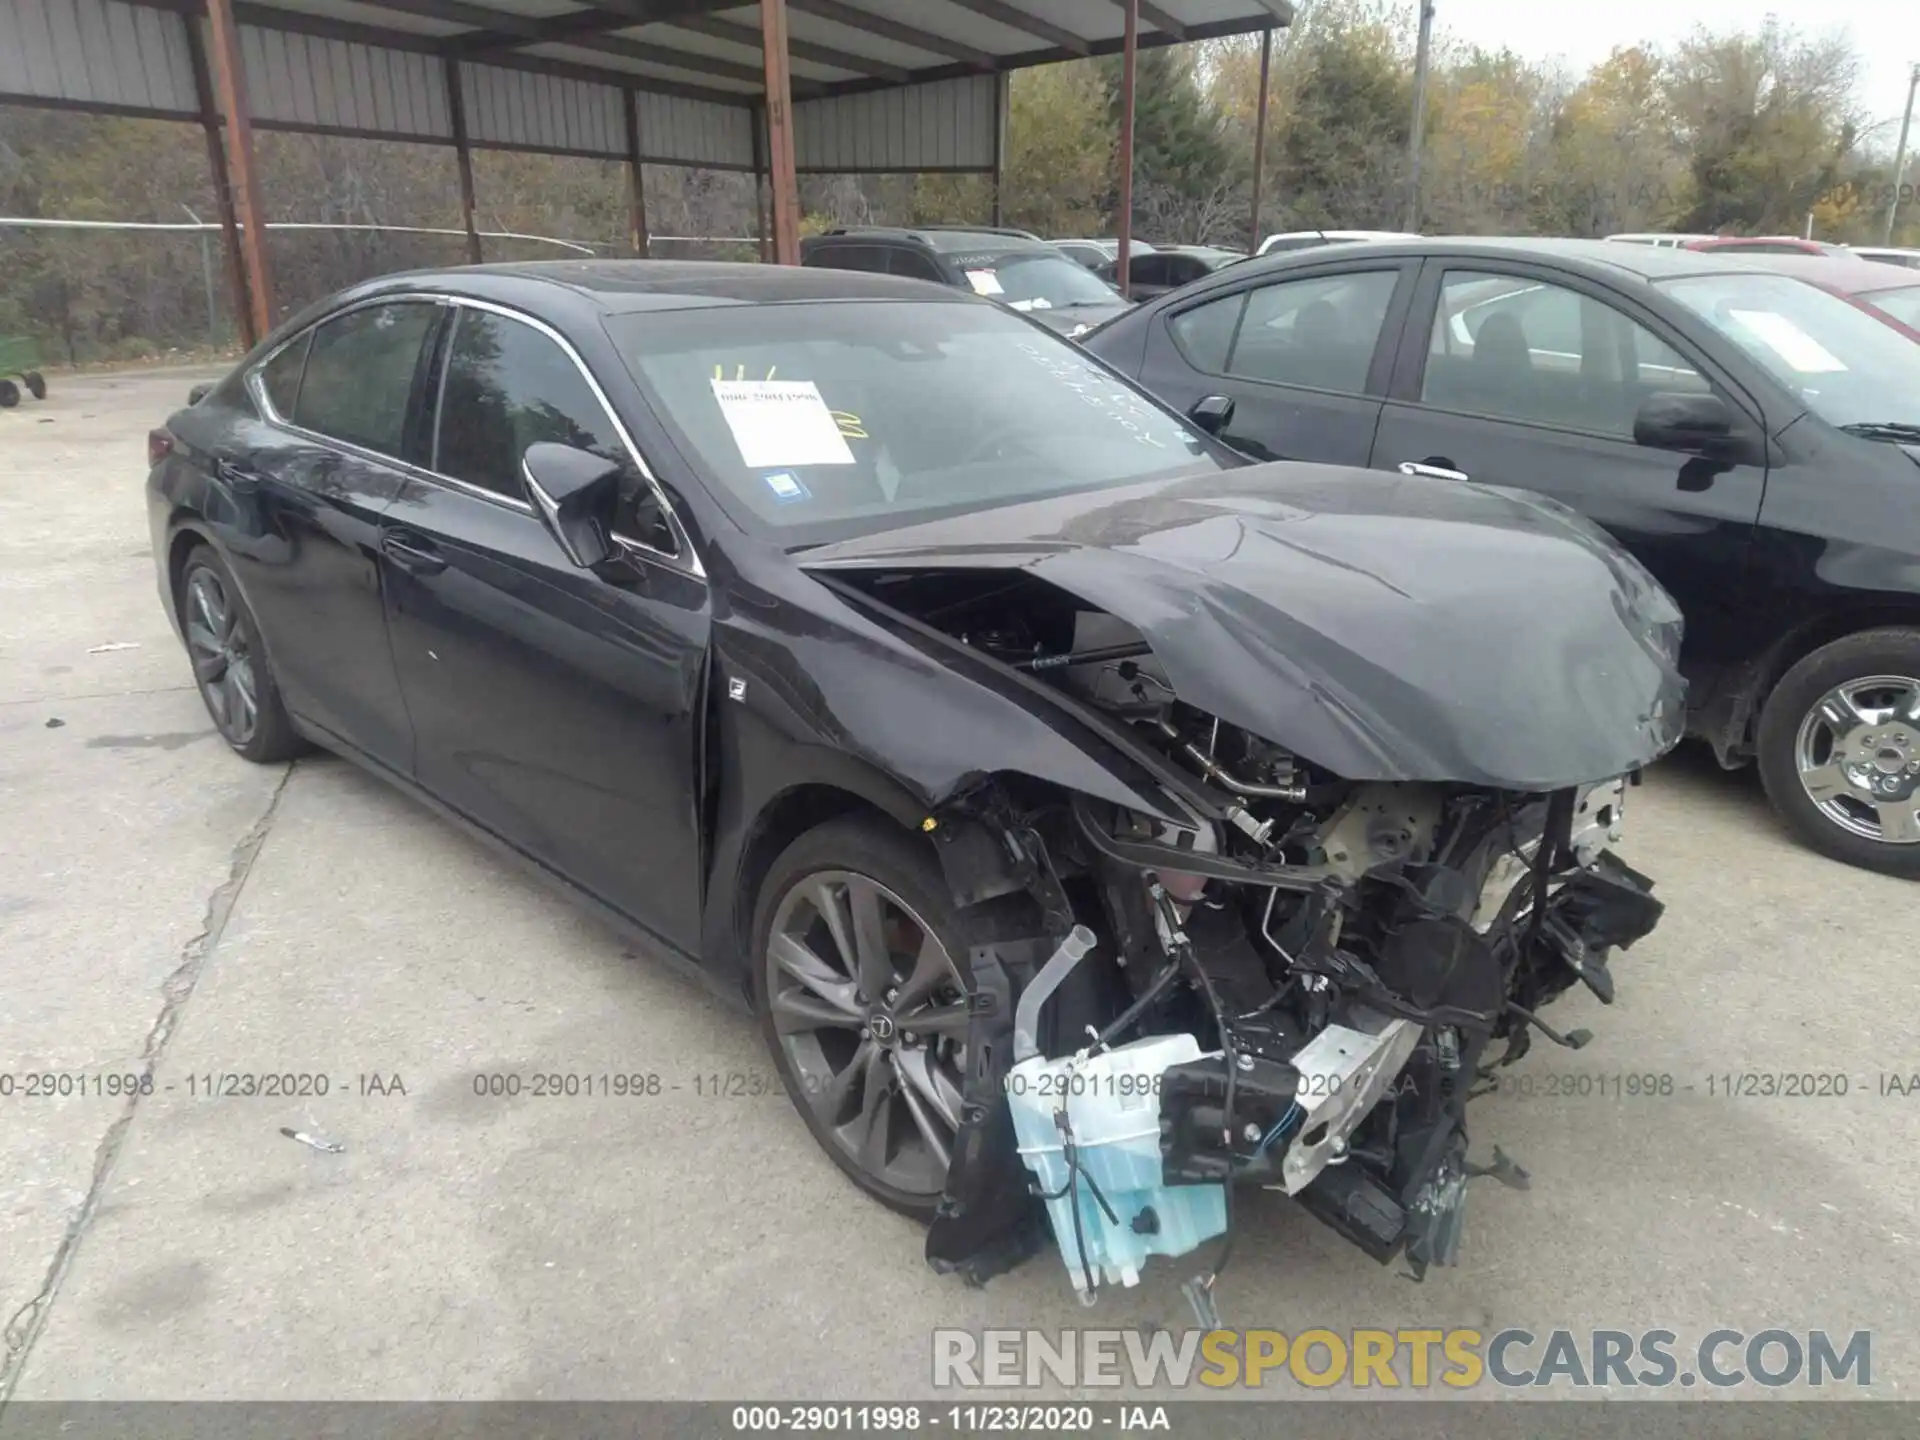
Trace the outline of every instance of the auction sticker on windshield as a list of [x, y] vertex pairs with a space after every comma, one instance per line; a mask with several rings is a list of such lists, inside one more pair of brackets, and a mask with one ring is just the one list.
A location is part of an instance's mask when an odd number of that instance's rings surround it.
[[1004, 293], [1004, 288], [996, 274], [990, 269], [970, 269], [965, 272], [968, 280], [975, 292], [983, 296], [997, 296]]
[[712, 379], [711, 388], [746, 466], [755, 469], [816, 465], [850, 465], [856, 463], [839, 426], [813, 381], [760, 381]]

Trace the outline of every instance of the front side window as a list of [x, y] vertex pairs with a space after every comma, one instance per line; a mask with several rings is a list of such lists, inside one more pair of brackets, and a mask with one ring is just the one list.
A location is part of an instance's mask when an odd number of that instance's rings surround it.
[[1821, 419], [1832, 425], [1920, 424], [1920, 345], [1850, 302], [1800, 280], [1757, 273], [1737, 273], [1687, 276], [1664, 282], [1667, 293], [1695, 312], [1770, 373]]
[[603, 407], [568, 354], [551, 338], [527, 324], [492, 312], [463, 307], [459, 310], [444, 373], [431, 469], [501, 496], [525, 499], [520, 467], [527, 447], [538, 442], [564, 443], [630, 466], [630, 458]]
[[310, 329], [285, 346], [259, 369], [260, 385], [275, 413], [282, 418], [294, 417], [299, 388], [312, 336]]
[[395, 458], [402, 456], [405, 421], [421, 347], [439, 308], [427, 302], [398, 302], [361, 308], [318, 325], [311, 340], [292, 418], [306, 429]]
[[708, 478], [720, 502], [750, 528], [768, 527], [792, 545], [834, 539], [948, 513], [1196, 471], [1215, 471], [1225, 464], [1186, 423], [1121, 382], [1078, 347], [994, 306], [937, 301], [873, 301], [700, 308], [610, 317], [607, 328], [630, 370], [682, 450]]
[[1581, 291], [1523, 276], [1459, 270], [1446, 272], [1431, 325], [1420, 399], [1426, 404], [1508, 420], [1584, 431], [1630, 441], [1639, 407], [1653, 393], [1709, 390], [1710, 386], [1687, 359], [1643, 325], [1610, 304]]

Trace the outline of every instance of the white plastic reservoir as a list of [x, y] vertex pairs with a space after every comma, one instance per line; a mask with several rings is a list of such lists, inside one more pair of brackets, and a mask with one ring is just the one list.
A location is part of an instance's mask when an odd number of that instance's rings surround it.
[[[1196, 1060], [1203, 1053], [1191, 1033], [1143, 1038], [1086, 1059], [1033, 1057], [1013, 1065], [1006, 1084], [1021, 1157], [1045, 1196], [1054, 1235], [1076, 1290], [1086, 1299], [1085, 1270], [1074, 1227], [1075, 1200], [1088, 1263], [1097, 1284], [1135, 1285], [1148, 1255], [1181, 1255], [1225, 1231], [1225, 1190], [1218, 1184], [1165, 1186], [1160, 1151], [1159, 1076], [1167, 1067]], [[1064, 1104], [1077, 1158], [1080, 1180], [1072, 1185], [1062, 1135], [1054, 1117]], [[1110, 1220], [1095, 1193], [1096, 1186], [1118, 1220]]]

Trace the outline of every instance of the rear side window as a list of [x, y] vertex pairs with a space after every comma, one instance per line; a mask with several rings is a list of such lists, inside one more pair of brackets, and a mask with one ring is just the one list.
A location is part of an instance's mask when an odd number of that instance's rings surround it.
[[259, 371], [260, 384], [274, 412], [283, 419], [295, 415], [296, 403], [312, 334], [309, 330], [278, 351]]
[[1391, 269], [1281, 281], [1251, 291], [1225, 368], [1231, 374], [1255, 380], [1358, 395], [1365, 393], [1368, 372], [1399, 278], [1398, 270]]
[[939, 283], [944, 283], [940, 272], [928, 257], [901, 245], [889, 249], [889, 271], [894, 275]]
[[875, 273], [887, 273], [887, 251], [883, 247], [868, 245], [827, 245], [819, 247], [804, 262], [812, 266]]
[[1191, 364], [1201, 370], [1213, 373], [1225, 373], [1233, 340], [1248, 296], [1243, 292], [1209, 302], [1185, 311], [1170, 321], [1170, 327], [1175, 343]]
[[308, 430], [394, 457], [402, 456], [405, 420], [420, 350], [439, 307], [419, 301], [365, 307], [317, 326], [311, 341], [294, 411], [294, 421]]
[[432, 467], [436, 472], [503, 496], [525, 498], [519, 466], [527, 448], [537, 442], [560, 443], [588, 450], [627, 466], [631, 461], [605, 410], [570, 357], [552, 338], [517, 320], [486, 311], [461, 308], [458, 317], [441, 389]]

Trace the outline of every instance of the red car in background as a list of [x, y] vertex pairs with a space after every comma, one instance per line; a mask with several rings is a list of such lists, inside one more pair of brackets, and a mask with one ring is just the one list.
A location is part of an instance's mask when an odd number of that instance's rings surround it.
[[1844, 247], [1792, 236], [1721, 236], [1687, 241], [1684, 248], [1730, 254], [1798, 255], [1840, 257], [1848, 254]]
[[1793, 254], [1763, 254], [1752, 257], [1755, 266], [1818, 286], [1844, 299], [1920, 343], [1920, 271], [1854, 258], [1842, 251], [1839, 258]]

